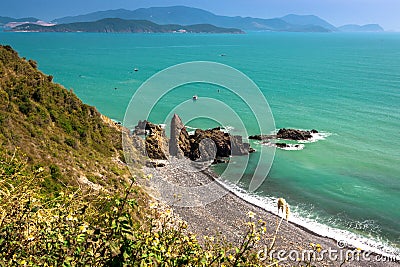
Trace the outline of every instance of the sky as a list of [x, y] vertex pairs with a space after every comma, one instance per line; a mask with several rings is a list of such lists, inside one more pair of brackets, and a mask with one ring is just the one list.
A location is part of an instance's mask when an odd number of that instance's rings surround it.
[[400, 31], [400, 0], [111, 0], [9, 0], [0, 0], [0, 16], [8, 16], [17, 18], [31, 16], [48, 21], [65, 16], [84, 14], [96, 11], [122, 8], [132, 10], [143, 7], [162, 6], [183, 5], [205, 9], [219, 15], [238, 16], [246, 16], [266, 18], [280, 17], [289, 14], [296, 14], [305, 15], [309, 14], [316, 15], [326, 20], [337, 27], [346, 24], [364, 24], [377, 23], [389, 31]]

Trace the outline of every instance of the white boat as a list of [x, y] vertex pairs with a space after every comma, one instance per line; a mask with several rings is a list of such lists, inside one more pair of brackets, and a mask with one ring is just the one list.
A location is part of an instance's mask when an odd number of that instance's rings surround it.
[[198, 98], [197, 94], [196, 96], [195, 94], [192, 98], [193, 100], [197, 100]]

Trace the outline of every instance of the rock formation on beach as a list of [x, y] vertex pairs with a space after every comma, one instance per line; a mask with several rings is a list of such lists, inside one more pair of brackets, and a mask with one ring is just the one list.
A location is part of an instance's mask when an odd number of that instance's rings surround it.
[[309, 140], [312, 138], [312, 134], [317, 133], [319, 132], [315, 129], [308, 131], [293, 129], [287, 129], [283, 128], [278, 131], [276, 135], [257, 135], [249, 136], [249, 139], [259, 140], [280, 139], [293, 140], [297, 141], [302, 140]]
[[146, 135], [145, 140], [147, 154], [150, 159], [165, 160], [170, 156], [174, 156], [180, 158], [186, 157], [194, 161], [212, 161], [216, 163], [226, 162], [220, 158], [226, 158], [230, 156], [235, 156], [246, 155], [255, 151], [248, 143], [243, 143], [242, 136], [233, 136], [228, 133], [224, 133], [219, 127], [206, 130], [196, 129], [193, 135], [189, 135], [184, 125], [179, 116], [175, 114], [171, 121], [170, 139], [168, 140], [162, 127], [147, 121], [140, 121], [133, 132], [137, 135]]
[[168, 150], [168, 140], [166, 137], [164, 129], [160, 126], [152, 123], [150, 122], [146, 122], [146, 128], [145, 126], [146, 136], [145, 141], [147, 154], [149, 158], [154, 159], [165, 160], [169, 157]]
[[182, 157], [187, 156], [184, 152], [186, 151], [190, 151], [190, 146], [191, 146], [189, 138], [189, 135], [183, 123], [180, 118], [177, 114], [174, 114], [174, 115], [171, 121], [170, 141], [169, 146], [169, 152], [171, 156], [175, 156], [179, 158], [184, 158]]

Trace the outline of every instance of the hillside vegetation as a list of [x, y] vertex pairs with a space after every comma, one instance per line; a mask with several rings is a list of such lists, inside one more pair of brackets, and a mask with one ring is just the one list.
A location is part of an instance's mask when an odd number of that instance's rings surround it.
[[78, 185], [78, 181], [89, 181], [106, 187], [117, 186], [123, 178], [127, 178], [129, 173], [122, 161], [121, 130], [110, 121], [101, 115], [95, 108], [82, 103], [74, 93], [52, 82], [52, 76], [47, 76], [37, 70], [37, 63], [32, 60], [20, 59], [17, 53], [8, 46], [0, 46], [0, 142], [1, 148], [11, 151], [17, 147], [26, 155], [29, 163], [46, 166], [47, 170], [52, 173], [53, 180], [46, 180], [46, 186], [56, 186], [60, 183], [67, 185]]

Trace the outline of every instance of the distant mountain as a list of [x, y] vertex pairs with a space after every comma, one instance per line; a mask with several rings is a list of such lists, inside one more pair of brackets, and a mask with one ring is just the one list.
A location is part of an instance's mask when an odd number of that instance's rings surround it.
[[148, 20], [160, 24], [178, 24], [182, 25], [205, 24], [211, 24], [219, 27], [232, 28], [237, 28], [249, 31], [311, 31], [322, 32], [331, 31], [331, 30], [322, 26], [309, 24], [303, 25], [295, 25], [287, 22], [279, 18], [268, 19], [264, 19], [248, 17], [236, 17], [220, 16], [201, 9], [182, 6], [174, 6], [170, 7], [160, 7], [142, 8], [132, 11], [121, 9], [115, 10], [101, 11], [79, 16], [61, 18], [53, 21], [55, 23], [62, 23], [85, 22], [95, 21], [106, 18], [115, 18], [141, 20]]
[[22, 18], [18, 18], [4, 17], [0, 16], [0, 26], [4, 25], [11, 22], [34, 22], [39, 21], [39, 19], [32, 17]]
[[280, 18], [281, 19], [286, 22], [293, 25], [310, 26], [310, 25], [319, 26], [323, 28], [327, 29], [331, 31], [337, 31], [337, 28], [331, 24], [315, 15], [300, 15], [290, 14]]
[[223, 28], [208, 24], [201, 24], [185, 26], [175, 24], [161, 25], [145, 20], [125, 20], [117, 18], [108, 18], [92, 22], [80, 22], [64, 24], [59, 24], [52, 26], [45, 26], [34, 24], [25, 24], [14, 27], [9, 31], [19, 31], [42, 32], [96, 32], [141, 33], [165, 33], [176, 32], [207, 33], [244, 33], [242, 30], [233, 28]]
[[338, 28], [339, 31], [346, 32], [382, 32], [385, 30], [378, 24], [369, 24], [365, 25], [347, 24], [349, 25], [345, 25]]

